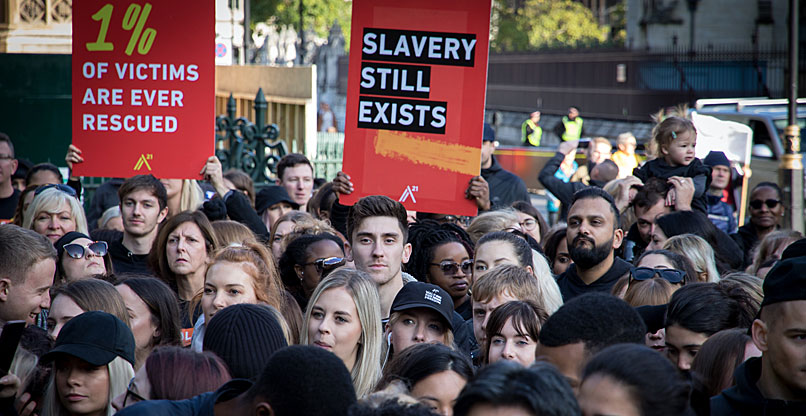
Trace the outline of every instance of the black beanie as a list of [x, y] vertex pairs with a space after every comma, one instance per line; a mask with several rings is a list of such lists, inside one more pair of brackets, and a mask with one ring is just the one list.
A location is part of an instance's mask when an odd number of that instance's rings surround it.
[[270, 310], [265, 306], [250, 304], [238, 304], [227, 307], [216, 313], [211, 320], [207, 323], [203, 341], [203, 350], [213, 352], [227, 364], [232, 378], [252, 379], [259, 376], [272, 354], [279, 349], [288, 346], [281, 326], [277, 321]]
[[276, 416], [342, 416], [347, 414], [348, 408], [356, 402], [356, 395], [350, 374], [342, 360], [332, 353], [318, 347], [296, 345], [279, 350], [272, 356], [255, 386], [256, 393], [268, 401]]

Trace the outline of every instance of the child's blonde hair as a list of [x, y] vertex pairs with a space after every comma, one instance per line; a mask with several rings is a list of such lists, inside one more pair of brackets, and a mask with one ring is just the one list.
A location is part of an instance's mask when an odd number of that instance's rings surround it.
[[662, 151], [670, 146], [673, 141], [682, 133], [689, 132], [696, 137], [697, 132], [695, 126], [690, 120], [681, 117], [671, 116], [666, 118], [655, 126], [652, 131], [651, 152], [657, 157], [663, 157]]

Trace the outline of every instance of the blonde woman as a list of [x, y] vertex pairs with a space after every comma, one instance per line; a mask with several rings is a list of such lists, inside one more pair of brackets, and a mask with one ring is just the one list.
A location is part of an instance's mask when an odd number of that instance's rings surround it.
[[352, 269], [340, 268], [321, 281], [311, 296], [305, 315], [300, 343], [304, 345], [309, 344], [331, 351], [342, 360], [351, 374], [353, 383], [357, 396], [361, 398], [371, 393], [381, 376], [382, 332], [380, 301], [376, 285], [366, 273]]
[[720, 280], [720, 275], [717, 270], [715, 257], [713, 248], [702, 238], [693, 234], [682, 234], [670, 238], [665, 241], [662, 248], [681, 255], [691, 261], [697, 274], [697, 281], [702, 282], [715, 283]]
[[753, 259], [752, 264], [744, 271], [754, 275], [759, 275], [759, 271], [766, 263], [768, 269], [772, 267], [771, 263], [780, 259], [781, 255], [786, 247], [793, 242], [798, 240], [803, 237], [800, 232], [792, 230], [779, 230], [771, 232], [765, 236], [753, 251]]
[[188, 211], [194, 211], [200, 208], [204, 201], [204, 193], [200, 186], [196, 180], [180, 179], [160, 179], [160, 181], [166, 189], [167, 197], [167, 207], [169, 208], [167, 218], [169, 218], [181, 212]]
[[511, 208], [508, 208], [499, 210], [482, 213], [473, 220], [466, 230], [475, 245], [482, 236], [491, 232], [500, 231], [522, 231], [516, 211]]
[[88, 228], [83, 208], [77, 199], [75, 190], [65, 185], [47, 185], [36, 189], [34, 198], [26, 210], [24, 215], [23, 228], [31, 229], [46, 237], [53, 243], [69, 232], [76, 231], [88, 235]]
[[43, 402], [43, 415], [54, 416], [103, 415], [113, 415], [115, 411], [111, 404], [113, 398], [126, 392], [128, 384], [134, 376], [135, 342], [131, 331], [125, 323], [107, 312], [92, 311], [78, 315], [65, 325], [56, 341], [54, 349], [42, 357], [41, 363], [52, 363], [53, 369]]

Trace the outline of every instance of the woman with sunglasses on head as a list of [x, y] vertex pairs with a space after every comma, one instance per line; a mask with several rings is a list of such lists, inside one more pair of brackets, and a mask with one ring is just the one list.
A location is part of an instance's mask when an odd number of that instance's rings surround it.
[[77, 199], [75, 190], [65, 185], [45, 185], [34, 191], [35, 196], [24, 215], [23, 228], [31, 229], [47, 237], [53, 244], [67, 232], [76, 231], [85, 234], [89, 233], [83, 208]]
[[346, 263], [343, 242], [335, 235], [328, 233], [319, 233], [317, 234], [303, 235], [290, 242], [279, 260], [279, 267], [282, 280], [286, 288], [292, 295], [302, 309], [306, 309], [309, 297], [321, 280], [332, 271]]
[[94, 241], [86, 235], [76, 231], [72, 231], [61, 237], [54, 245], [57, 251], [57, 267], [55, 284], [62, 284], [93, 277], [106, 277], [113, 274], [112, 263], [108, 250], [107, 242], [101, 241]]
[[672, 296], [667, 307], [665, 343], [667, 356], [681, 371], [689, 372], [693, 360], [703, 343], [712, 335], [722, 330], [734, 328], [749, 328], [759, 310], [759, 306], [740, 284], [729, 281], [721, 281], [717, 283], [691, 283], [676, 291]]
[[44, 399], [42, 415], [95, 416], [113, 415], [115, 411], [111, 404], [114, 398], [125, 392], [135, 373], [133, 369], [135, 344], [133, 335], [125, 323], [110, 314], [98, 311], [82, 313], [66, 324], [56, 340], [55, 348], [41, 358], [41, 363], [52, 363], [53, 369]]
[[[636, 261], [629, 275], [622, 279], [628, 279], [623, 299], [633, 307], [648, 305], [657, 305], [667, 303], [673, 292], [688, 283], [697, 282], [697, 275], [690, 261], [683, 256], [667, 250], [650, 250], [642, 254]], [[619, 292], [614, 295], [621, 295]]]
[[[666, 250], [651, 250], [643, 253], [636, 261], [631, 273], [623, 278], [615, 285], [613, 294], [622, 298], [632, 307], [662, 305], [667, 304], [674, 292], [687, 283], [696, 281], [696, 274], [690, 262], [684, 257]], [[665, 328], [661, 328], [648, 332], [645, 337], [645, 345], [662, 353], [665, 349]]]
[[465, 321], [472, 317], [472, 310], [469, 290], [471, 283], [473, 262], [472, 258], [473, 246], [467, 233], [458, 226], [451, 224], [438, 224], [430, 219], [414, 224], [410, 228], [408, 242], [412, 245], [413, 250], [409, 260], [404, 269], [418, 280], [436, 285], [447, 292], [452, 299], [455, 310]]
[[246, 303], [253, 304], [267, 304], [284, 311], [284, 293], [282, 284], [269, 251], [264, 245], [257, 243], [247, 243], [242, 245], [226, 247], [216, 254], [206, 273], [202, 293], [196, 296], [193, 303], [199, 302], [203, 313], [195, 323], [191, 345], [193, 351], [202, 351], [204, 333], [207, 324], [216, 313], [230, 305]]
[[785, 213], [785, 207], [782, 202], [782, 192], [779, 186], [772, 182], [761, 182], [752, 189], [749, 198], [749, 221], [738, 228], [737, 233], [730, 235], [741, 247], [745, 261], [745, 267], [752, 262], [752, 250], [766, 235], [779, 228], [781, 220]]

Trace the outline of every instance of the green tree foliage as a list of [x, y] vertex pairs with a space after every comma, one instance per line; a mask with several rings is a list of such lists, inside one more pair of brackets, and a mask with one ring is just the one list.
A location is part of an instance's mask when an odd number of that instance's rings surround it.
[[501, 0], [495, 0], [493, 9], [493, 19], [491, 23], [491, 46], [494, 51], [519, 51], [548, 48], [570, 47], [575, 48], [599, 45], [607, 41], [610, 28], [599, 26], [591, 11], [578, 2], [571, 0], [526, 0], [521, 8], [514, 9]]
[[279, 25], [289, 25], [299, 30], [299, 2], [303, 1], [304, 29], [313, 29], [318, 36], [327, 38], [330, 29], [335, 22], [339, 23], [346, 40], [346, 45], [349, 45], [351, 19], [352, 1], [339, 0], [252, 0], [252, 23], [267, 21]]

